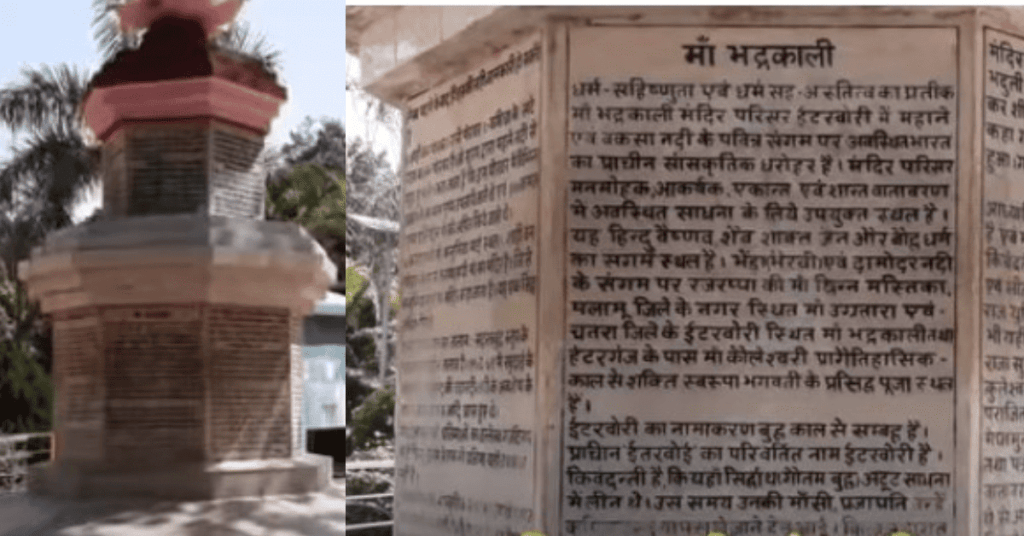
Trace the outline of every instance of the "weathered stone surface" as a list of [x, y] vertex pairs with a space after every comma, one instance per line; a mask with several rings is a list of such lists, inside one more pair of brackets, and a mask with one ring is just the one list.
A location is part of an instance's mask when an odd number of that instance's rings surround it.
[[306, 315], [332, 281], [336, 270], [319, 245], [300, 227], [286, 222], [271, 222], [212, 216], [175, 215], [132, 218], [129, 227], [123, 228], [125, 220], [101, 221], [64, 230], [53, 235], [33, 253], [33, 260], [22, 264], [19, 274], [29, 282], [30, 295], [41, 300], [44, 311], [92, 305], [123, 303], [194, 303], [204, 301], [294, 308], [299, 314]]
[[[432, 31], [445, 11], [434, 7], [360, 11], [348, 49], [360, 55], [369, 89], [407, 112], [404, 152], [403, 324], [397, 423], [399, 460], [396, 534], [515, 533], [533, 529], [549, 534], [823, 534], [1008, 535], [1021, 531], [1020, 408], [1024, 406], [1020, 358], [1021, 193], [1015, 182], [1023, 173], [1024, 10], [993, 8], [572, 7], [505, 7], [466, 16], [452, 35]], [[536, 214], [537, 292], [517, 317], [535, 328], [526, 344], [536, 358], [525, 367], [537, 387], [521, 401], [502, 393], [504, 379], [485, 343], [508, 327], [509, 302], [489, 292], [503, 281], [491, 268], [504, 265], [501, 219], [488, 220], [491, 199], [475, 181], [521, 190], [523, 181], [502, 171], [522, 159], [515, 143], [503, 144], [503, 115], [479, 108], [478, 97], [496, 110], [515, 109], [524, 87], [536, 87], [539, 114], [536, 196], [508, 206], [512, 222]], [[508, 444], [510, 422], [531, 438], [526, 471], [500, 465], [520, 448]], [[516, 58], [538, 41], [541, 69], [533, 72]], [[450, 304], [469, 298], [487, 306], [454, 310]], [[424, 20], [424, 28], [402, 27], [410, 20]]]
[[[442, 522], [458, 495], [467, 495], [460, 482], [500, 479], [503, 485], [478, 489], [472, 496], [476, 507], [464, 515], [471, 532], [508, 532], [534, 517], [537, 390], [539, 380], [534, 373], [537, 345], [537, 231], [543, 219], [538, 210], [539, 98], [542, 58], [539, 38], [533, 38], [481, 67], [481, 72], [501, 73], [469, 94], [443, 88], [411, 101], [407, 124], [409, 135], [405, 170], [401, 325], [396, 433], [400, 446], [397, 457], [397, 524], [427, 528], [428, 520]], [[455, 94], [462, 98], [457, 103], [439, 104]], [[515, 511], [514, 517], [492, 515], [500, 510]], [[476, 152], [463, 154], [461, 147], [475, 146]]]
[[[286, 307], [259, 307], [217, 304], [146, 305], [93, 306], [61, 311], [54, 316], [56, 368], [53, 375], [58, 396], [55, 455], [58, 461], [41, 476], [52, 484], [62, 479], [63, 493], [74, 495], [230, 496], [298, 492], [321, 489], [323, 471], [329, 471], [330, 460], [301, 454], [302, 359], [299, 351], [300, 325]], [[140, 483], [130, 484], [140, 474], [150, 475]], [[183, 474], [193, 475], [179, 484], [172, 483]]]
[[125, 495], [182, 498], [207, 498], [304, 493], [325, 489], [329, 482], [331, 458], [304, 454], [301, 422], [303, 369], [300, 323], [333, 282], [336, 270], [319, 245], [296, 224], [264, 222], [264, 183], [255, 161], [263, 146], [263, 138], [286, 93], [256, 61], [218, 50], [207, 37], [238, 10], [236, 1], [171, 0], [130, 4], [122, 13], [131, 27], [150, 27], [139, 49], [122, 52], [100, 71], [86, 96], [81, 114], [103, 147], [105, 219], [55, 233], [18, 268], [30, 294], [54, 320], [56, 405], [54, 461], [36, 472], [34, 486], [52, 493], [77, 497]]
[[104, 217], [109, 218], [163, 214], [204, 214], [263, 220], [265, 208], [265, 178], [255, 163], [263, 147], [263, 138], [249, 130], [233, 126], [220, 120], [190, 120], [172, 124], [124, 124], [109, 136], [103, 149], [104, 167]]

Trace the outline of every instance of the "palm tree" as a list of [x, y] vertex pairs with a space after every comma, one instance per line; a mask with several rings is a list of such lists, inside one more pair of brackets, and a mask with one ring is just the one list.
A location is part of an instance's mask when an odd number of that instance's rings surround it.
[[0, 90], [0, 121], [13, 131], [27, 136], [13, 150], [13, 155], [0, 168], [0, 244], [6, 277], [13, 278], [16, 261], [27, 257], [30, 248], [41, 240], [47, 232], [70, 224], [74, 205], [84, 188], [95, 183], [98, 177], [99, 154], [96, 148], [88, 145], [81, 134], [81, 121], [76, 108], [87, 90], [88, 78], [87, 73], [65, 65], [54, 68], [23, 69], [21, 80]]

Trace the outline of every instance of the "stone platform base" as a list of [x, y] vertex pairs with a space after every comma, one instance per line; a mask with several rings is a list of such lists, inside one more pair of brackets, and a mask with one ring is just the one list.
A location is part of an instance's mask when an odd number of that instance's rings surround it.
[[157, 499], [198, 500], [304, 494], [323, 491], [331, 484], [332, 462], [330, 457], [309, 454], [295, 459], [236, 462], [225, 462], [211, 466], [178, 466], [161, 469], [121, 471], [108, 468], [102, 469], [78, 466], [69, 463], [46, 465], [32, 469], [29, 476], [29, 489], [36, 494], [70, 499], [75, 498], [143, 497]]
[[250, 536], [340, 536], [345, 534], [345, 495], [343, 482], [337, 481], [322, 492], [300, 495], [285, 495], [273, 497], [184, 502], [178, 501], [157, 501], [134, 498], [70, 499], [24, 493], [0, 495], [0, 536]]

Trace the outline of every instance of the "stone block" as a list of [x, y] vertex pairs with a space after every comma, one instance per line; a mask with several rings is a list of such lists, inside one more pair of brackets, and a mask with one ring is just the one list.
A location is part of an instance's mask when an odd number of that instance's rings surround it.
[[1024, 10], [1013, 8], [569, 7], [498, 7], [432, 47], [373, 76], [370, 90], [404, 109], [402, 283], [396, 414], [396, 534], [671, 534], [817, 534], [1012, 535], [1024, 528], [1019, 427], [1024, 406], [1022, 313], [1024, 133]]

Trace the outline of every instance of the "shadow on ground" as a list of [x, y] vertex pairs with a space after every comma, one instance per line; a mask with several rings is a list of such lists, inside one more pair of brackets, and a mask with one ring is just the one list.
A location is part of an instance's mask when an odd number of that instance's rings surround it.
[[24, 493], [0, 496], [0, 536], [256, 536], [339, 536], [345, 533], [345, 502], [344, 482], [339, 482], [324, 492], [298, 496], [279, 496], [260, 499], [242, 499], [188, 502], [161, 502], [136, 499], [68, 500]]

